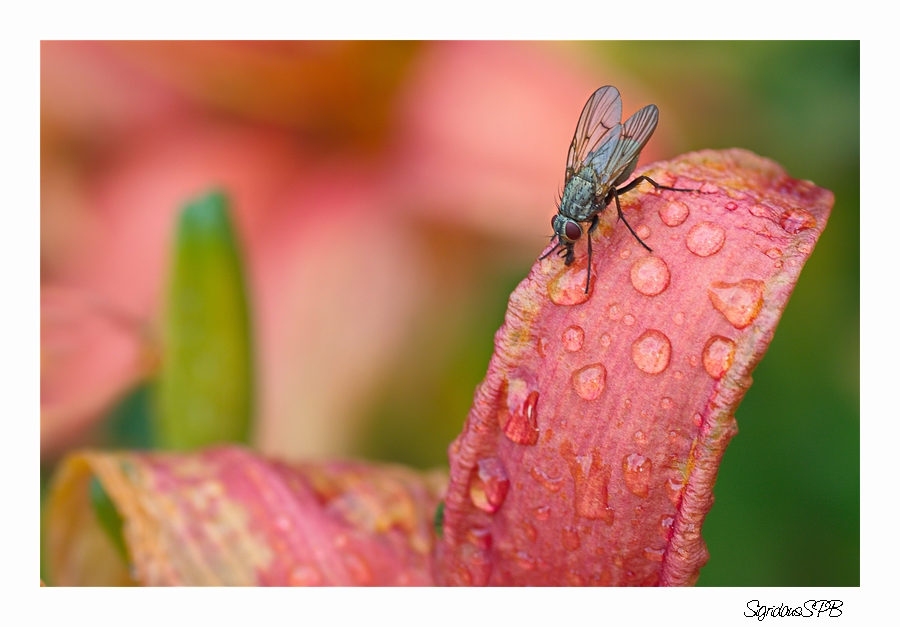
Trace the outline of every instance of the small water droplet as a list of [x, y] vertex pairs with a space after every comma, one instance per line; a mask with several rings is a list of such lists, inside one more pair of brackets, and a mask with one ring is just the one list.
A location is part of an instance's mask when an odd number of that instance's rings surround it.
[[619, 256], [622, 260], [626, 260], [630, 257], [632, 252], [630, 248], [624, 248], [619, 251]]
[[673, 403], [672, 399], [668, 397], [663, 397], [660, 402], [660, 406], [664, 409], [668, 409], [672, 407]]
[[694, 254], [701, 257], [708, 257], [718, 252], [723, 247], [725, 240], [725, 232], [722, 227], [712, 222], [705, 221], [694, 225], [688, 233], [685, 239], [685, 245]]
[[608, 315], [611, 320], [615, 321], [620, 319], [623, 313], [620, 307], [617, 303], [614, 303], [608, 307]]
[[736, 283], [716, 282], [712, 283], [708, 290], [708, 295], [714, 307], [737, 329], [742, 329], [746, 327], [755, 319], [762, 307], [764, 286], [762, 281], [751, 279], [745, 279]]
[[492, 545], [492, 535], [489, 528], [471, 527], [466, 536], [467, 541], [472, 545], [486, 551], [490, 549]]
[[726, 203], [725, 207], [728, 211], [732, 211], [736, 210], [738, 206], [737, 203], [736, 203], [732, 201], [728, 201], [730, 202]]
[[666, 550], [663, 548], [658, 549], [647, 547], [643, 549], [643, 554], [645, 558], [651, 561], [658, 562], [662, 562], [664, 558]]
[[576, 456], [570, 441], [565, 441], [560, 447], [560, 453], [567, 462], [574, 480], [575, 488], [575, 508], [578, 515], [590, 519], [600, 519], [610, 525], [614, 522], [614, 510], [608, 507], [608, 486], [610, 474], [610, 469], [601, 462], [599, 450], [595, 449], [590, 453], [580, 456]]
[[509, 378], [505, 383], [505, 390], [501, 388], [500, 396], [501, 402], [498, 411], [498, 422], [505, 435], [512, 441], [518, 444], [531, 446], [536, 444], [539, 436], [537, 406], [539, 399], [539, 392], [532, 387], [526, 380], [518, 378]]
[[635, 322], [635, 318], [634, 316], [630, 314], [626, 314], [623, 319], [623, 323], [627, 326], [632, 326]]
[[567, 351], [574, 352], [580, 350], [583, 346], [585, 334], [583, 328], [578, 325], [572, 325], [565, 329], [562, 336], [562, 342]]
[[688, 359], [690, 366], [695, 367], [699, 364], [699, 358], [695, 355], [691, 355]]
[[673, 533], [675, 520], [674, 516], [666, 514], [660, 518], [659, 527], [660, 536], [666, 541], [670, 539]]
[[776, 213], [774, 209], [765, 205], [759, 204], [754, 204], [749, 209], [749, 213], [755, 216], [767, 219], [772, 221], [776, 221]]
[[702, 415], [699, 413], [695, 413], [692, 418], [693, 423], [697, 428], [701, 427], [702, 423]]
[[646, 256], [635, 261], [631, 268], [630, 276], [633, 287], [640, 293], [650, 297], [660, 294], [668, 287], [670, 279], [670, 273], [667, 265], [663, 259], [653, 256]]
[[609, 334], [605, 333], [601, 335], [600, 342], [603, 347], [609, 347], [611, 343], [611, 338]]
[[797, 245], [797, 249], [800, 253], [808, 255], [812, 252], [812, 245], [808, 242], [802, 242]]
[[587, 255], [577, 260], [570, 266], [564, 266], [556, 276], [548, 282], [548, 295], [552, 302], [561, 306], [577, 305], [586, 302], [593, 292], [595, 281], [591, 281], [587, 295], [584, 290], [587, 280]]
[[685, 321], [685, 316], [684, 312], [678, 312], [673, 316], [673, 320], [676, 325], [681, 326]]
[[477, 466], [472, 475], [470, 490], [470, 497], [474, 505], [485, 512], [494, 513], [499, 509], [505, 499], [509, 486], [509, 479], [501, 461], [497, 458], [486, 458], [478, 461]]
[[653, 329], [648, 329], [632, 345], [632, 358], [635, 365], [642, 371], [649, 374], [658, 374], [665, 370], [669, 363], [671, 352], [671, 343], [668, 337], [660, 331]]
[[703, 365], [708, 374], [714, 379], [719, 380], [731, 366], [735, 355], [735, 343], [731, 340], [722, 336], [715, 335], [711, 337], [706, 343], [702, 353]]
[[633, 453], [623, 458], [623, 470], [625, 483], [628, 490], [637, 496], [644, 498], [649, 494], [649, 487], [652, 464], [651, 460], [637, 453]]
[[602, 393], [605, 387], [607, 372], [604, 364], [596, 363], [584, 367], [578, 370], [573, 373], [573, 386], [580, 397], [586, 400], [594, 400]]
[[633, 434], [633, 438], [637, 444], [642, 445], [646, 443], [646, 436], [643, 431], [639, 430]]
[[690, 213], [688, 206], [684, 203], [679, 201], [674, 201], [669, 203], [659, 210], [660, 219], [668, 226], [673, 227], [680, 225], [686, 220]]
[[815, 217], [810, 212], [800, 208], [795, 208], [787, 211], [782, 215], [779, 222], [783, 229], [789, 233], [795, 234], [807, 229], [815, 227], [817, 223]]
[[476, 546], [469, 544], [464, 544], [460, 549], [461, 562], [465, 565], [463, 571], [460, 573], [463, 585], [482, 587], [488, 584], [492, 570], [492, 563], [489, 559], [485, 551]]
[[522, 528], [527, 539], [531, 542], [535, 542], [538, 536], [538, 532], [534, 525], [527, 521], [523, 521]]
[[674, 378], [679, 380], [683, 379], [683, 374], [681, 371], [677, 370], [673, 373]]
[[533, 570], [536, 564], [535, 559], [522, 550], [516, 553], [515, 560], [516, 564], [524, 570]]
[[627, 398], [625, 399], [624, 400], [623, 405], [625, 409], [629, 409], [632, 407], [632, 403], [631, 399]]
[[776, 248], [771, 248], [765, 251], [766, 256], [772, 259], [776, 259], [781, 258], [783, 253], [780, 249]]
[[643, 224], [636, 227], [636, 232], [639, 237], [644, 240], [648, 239], [652, 233], [648, 225]]
[[684, 482], [682, 478], [676, 478], [672, 477], [665, 484], [667, 495], [670, 500], [676, 507], [680, 506], [683, 494]]
[[718, 186], [712, 183], [708, 182], [704, 182], [700, 187], [699, 192], [706, 194], [715, 194], [719, 192]]
[[543, 358], [546, 356], [546, 341], [543, 337], [537, 339], [537, 351], [540, 357]]
[[551, 512], [550, 508], [547, 506], [540, 506], [533, 509], [535, 519], [541, 521], [545, 521], [549, 519]]
[[576, 529], [569, 527], [567, 527], [562, 530], [562, 546], [568, 551], [574, 551], [580, 547], [580, 538]]
[[291, 570], [288, 576], [288, 585], [299, 587], [311, 587], [321, 585], [323, 580], [322, 575], [316, 567], [310, 564], [300, 564]]
[[557, 492], [562, 486], [562, 477], [552, 477], [539, 468], [534, 466], [530, 471], [530, 475], [547, 490], [551, 492]]

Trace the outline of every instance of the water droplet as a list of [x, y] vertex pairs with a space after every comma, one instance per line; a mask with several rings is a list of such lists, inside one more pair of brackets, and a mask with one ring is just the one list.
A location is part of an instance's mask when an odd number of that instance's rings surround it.
[[500, 396], [501, 401], [497, 416], [499, 424], [505, 435], [512, 441], [518, 444], [531, 446], [537, 443], [539, 435], [537, 420], [537, 405], [539, 398], [539, 392], [533, 389], [525, 380], [517, 378], [511, 378], [504, 384], [505, 390], [501, 388]]
[[627, 326], [633, 326], [636, 320], [634, 316], [630, 314], [626, 314], [623, 319], [623, 323]]
[[672, 399], [668, 397], [663, 397], [660, 402], [660, 406], [664, 409], [668, 409], [672, 407], [673, 403]]
[[627, 259], [630, 257], [631, 253], [632, 252], [630, 248], [624, 248], [619, 251], [619, 257], [623, 260]]
[[625, 483], [628, 490], [637, 496], [644, 498], [648, 495], [652, 462], [651, 460], [637, 453], [633, 453], [623, 458], [623, 470]]
[[697, 256], [704, 257], [710, 256], [718, 252], [723, 247], [725, 240], [725, 232], [722, 227], [714, 223], [706, 221], [698, 223], [691, 228], [685, 239], [685, 243], [688, 249]]
[[576, 551], [580, 546], [580, 538], [576, 529], [569, 527], [567, 527], [562, 530], [562, 546], [568, 551]]
[[667, 264], [659, 257], [647, 256], [637, 260], [632, 266], [630, 273], [632, 285], [638, 292], [647, 296], [654, 296], [663, 292], [669, 284], [670, 274]]
[[674, 201], [669, 203], [659, 210], [660, 219], [668, 226], [673, 227], [680, 225], [686, 220], [690, 213], [688, 206], [684, 203], [679, 201]]
[[781, 217], [779, 222], [783, 229], [789, 233], [795, 234], [807, 229], [815, 227], [817, 223], [815, 217], [810, 212], [800, 208], [795, 208], [785, 212]]
[[726, 203], [725, 207], [728, 211], [732, 211], [736, 210], [738, 206], [737, 203], [736, 203], [732, 201], [728, 201], [730, 202]]
[[643, 549], [643, 554], [645, 558], [651, 561], [658, 562], [662, 562], [664, 558], [666, 552], [665, 548], [656, 549], [649, 547]]
[[613, 303], [608, 309], [608, 315], [611, 320], [615, 321], [620, 319], [623, 313], [620, 307], [617, 303]]
[[603, 364], [598, 363], [585, 366], [573, 373], [573, 386], [580, 397], [586, 400], [594, 400], [602, 393], [605, 387], [607, 372]]
[[509, 486], [509, 479], [501, 461], [497, 458], [484, 458], [477, 463], [477, 467], [473, 473], [470, 488], [470, 497], [474, 505], [485, 512], [494, 513], [499, 509], [505, 499]]
[[665, 484], [667, 495], [670, 500], [676, 507], [680, 506], [683, 494], [684, 482], [682, 478], [676, 478], [672, 477]]
[[541, 521], [545, 521], [549, 519], [551, 511], [548, 506], [540, 506], [533, 509], [535, 519]]
[[714, 379], [719, 380], [731, 366], [735, 355], [735, 343], [731, 340], [722, 336], [715, 335], [711, 337], [706, 343], [702, 353], [703, 365], [708, 374]]
[[570, 441], [565, 441], [560, 447], [560, 453], [567, 462], [575, 484], [575, 508], [578, 515], [590, 519], [599, 519], [611, 525], [614, 519], [614, 511], [608, 507], [608, 486], [610, 474], [610, 469], [601, 463], [599, 450], [595, 449], [590, 453], [580, 456], [576, 456]]
[[646, 436], [642, 430], [638, 430], [632, 436], [636, 443], [642, 445], [646, 443]]
[[781, 258], [783, 253], [780, 249], [776, 248], [771, 248], [765, 251], [766, 256], [772, 259], [776, 259]]
[[714, 194], [719, 192], [718, 186], [712, 183], [708, 182], [704, 182], [700, 187], [699, 192], [706, 194]]
[[674, 516], [666, 514], [660, 518], [659, 527], [660, 536], [666, 541], [670, 539], [673, 533], [675, 520]]
[[580, 350], [583, 346], [585, 334], [583, 328], [577, 325], [572, 325], [565, 329], [562, 336], [562, 342], [567, 351], [574, 352]]
[[697, 428], [701, 427], [702, 423], [702, 415], [699, 413], [695, 413], [692, 418], [693, 423]]
[[537, 530], [534, 525], [526, 521], [521, 525], [527, 539], [531, 542], [535, 542], [538, 534]]
[[525, 570], [533, 570], [536, 564], [535, 560], [524, 551], [520, 551], [516, 553], [515, 559], [516, 563], [519, 567]]
[[310, 564], [301, 564], [292, 569], [288, 576], [288, 586], [307, 587], [318, 586], [322, 584], [323, 579], [321, 574], [317, 568]]
[[802, 242], [797, 245], [797, 250], [801, 253], [807, 255], [811, 253], [812, 249], [812, 245], [808, 242]]
[[762, 281], [751, 279], [745, 279], [735, 283], [713, 282], [708, 290], [708, 295], [714, 307], [723, 314], [728, 321], [737, 329], [742, 329], [746, 327], [755, 319], [762, 307], [764, 286]]
[[546, 341], [543, 337], [537, 339], [537, 351], [540, 357], [543, 358], [546, 356]]
[[699, 358], [695, 355], [691, 355], [688, 359], [690, 366], [695, 367], [699, 364]]
[[533, 467], [530, 472], [531, 476], [546, 489], [551, 492], [557, 492], [562, 486], [562, 477], [552, 477], [537, 467]]
[[570, 266], [564, 266], [556, 276], [548, 282], [548, 294], [551, 301], [558, 305], [565, 306], [581, 304], [587, 301], [593, 292], [595, 281], [591, 281], [587, 295], [584, 290], [587, 280], [587, 255], [577, 260]]
[[630, 409], [632, 405], [632, 403], [631, 399], [627, 398], [625, 399], [624, 400], [623, 405], [625, 409]]
[[650, 228], [647, 225], [643, 224], [637, 227], [636, 230], [637, 235], [642, 239], [645, 240], [649, 238], [651, 234]]
[[685, 319], [685, 316], [684, 312], [678, 312], [673, 316], [673, 320], [676, 325], [680, 326], [684, 323]]
[[490, 549], [492, 545], [492, 535], [489, 528], [471, 527], [466, 536], [467, 541], [472, 545], [486, 551]]
[[671, 343], [668, 337], [660, 331], [653, 329], [648, 329], [632, 345], [632, 359], [636, 366], [642, 371], [649, 374], [658, 374], [665, 370], [668, 365], [671, 354]]
[[362, 586], [367, 586], [373, 584], [373, 574], [368, 564], [359, 556], [352, 552], [343, 553], [343, 560], [346, 567], [356, 584]]
[[605, 333], [601, 335], [600, 342], [603, 347], [609, 347], [611, 343], [611, 338], [609, 334]]
[[464, 544], [460, 549], [460, 555], [462, 563], [465, 564], [464, 569], [460, 574], [463, 584], [470, 586], [476, 586], [480, 587], [488, 584], [492, 570], [492, 563], [489, 559], [485, 551], [471, 544]]
[[767, 205], [755, 204], [749, 208], [749, 211], [752, 215], [774, 221], [776, 220], [776, 211]]

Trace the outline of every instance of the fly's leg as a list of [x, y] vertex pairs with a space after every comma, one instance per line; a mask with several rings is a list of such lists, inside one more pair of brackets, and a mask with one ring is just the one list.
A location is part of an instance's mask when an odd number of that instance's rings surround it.
[[[620, 206], [619, 195], [621, 192], [613, 188], [612, 192], [615, 200], [618, 216], [625, 224], [628, 229], [635, 238], [644, 248], [650, 252], [652, 252], [652, 250], [636, 233], [628, 223], [624, 216]], [[632, 188], [632, 183], [625, 187]], [[686, 190], [690, 192], [695, 190]], [[671, 187], [666, 189], [672, 189]]]
[[589, 290], [592, 262], [592, 235], [599, 223], [599, 213], [594, 215], [590, 226], [587, 233], [588, 256], [587, 275], [587, 279], [584, 293], [587, 294]]
[[659, 184], [647, 176], [642, 175], [636, 178], [628, 184], [616, 191], [620, 194], [623, 194], [635, 188], [641, 181], [646, 181], [653, 185], [657, 189], [682, 192], [700, 191], [695, 189], [684, 189], [665, 186]]
[[[560, 247], [561, 243], [561, 242], [557, 241], [557, 244], [546, 253], [539, 258], [539, 260], [542, 260], [549, 256]], [[556, 234], [551, 239], [551, 243], [554, 239], [558, 239], [557, 238]]]

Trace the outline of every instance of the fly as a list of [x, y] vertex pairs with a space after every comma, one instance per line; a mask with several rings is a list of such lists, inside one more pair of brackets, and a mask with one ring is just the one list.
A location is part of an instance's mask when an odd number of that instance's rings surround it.
[[574, 245], [584, 232], [584, 223], [590, 222], [588, 229], [588, 261], [585, 294], [589, 291], [592, 254], [591, 234], [596, 230], [601, 212], [614, 200], [619, 218], [642, 246], [652, 252], [627, 222], [621, 210], [618, 196], [634, 189], [641, 181], [647, 181], [657, 189], [685, 192], [694, 190], [662, 186], [646, 176], [640, 176], [621, 188], [616, 187], [626, 181], [636, 168], [641, 151], [652, 135], [658, 123], [658, 107], [652, 104], [645, 106], [622, 123], [622, 106], [620, 94], [614, 86], [609, 85], [597, 89], [588, 100], [580, 116], [568, 154], [564, 188], [557, 212], [551, 222], [557, 244], [540, 259], [559, 249], [568, 267], [574, 260]]

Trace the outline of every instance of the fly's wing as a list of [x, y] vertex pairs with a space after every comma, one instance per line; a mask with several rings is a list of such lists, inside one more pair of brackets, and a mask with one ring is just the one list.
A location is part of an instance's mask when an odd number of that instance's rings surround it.
[[622, 126], [622, 131], [614, 145], [610, 147], [604, 147], [608, 156], [604, 160], [596, 159], [591, 159], [591, 164], [599, 177], [599, 185], [604, 191], [620, 183], [631, 174], [636, 166], [640, 153], [654, 132], [658, 122], [658, 108], [652, 104], [643, 108], [630, 117]]
[[609, 131], [621, 123], [622, 109], [621, 98], [618, 90], [613, 86], [609, 85], [597, 89], [588, 100], [582, 112], [578, 122], [573, 140], [570, 147], [567, 160], [565, 181], [568, 182], [584, 163], [588, 155], [593, 152], [604, 138], [609, 136]]

